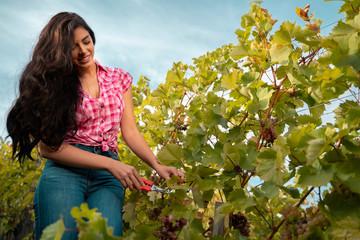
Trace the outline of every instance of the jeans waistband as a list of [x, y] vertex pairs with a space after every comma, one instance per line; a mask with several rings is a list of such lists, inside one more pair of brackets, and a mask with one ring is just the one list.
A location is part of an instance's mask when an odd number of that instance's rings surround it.
[[70, 145], [71, 145], [78, 148], [89, 152], [93, 152], [94, 153], [103, 155], [108, 156], [115, 159], [116, 158], [117, 160], [117, 154], [110, 150], [106, 151], [103, 151], [101, 146], [87, 146], [82, 144], [76, 143], [70, 143]]

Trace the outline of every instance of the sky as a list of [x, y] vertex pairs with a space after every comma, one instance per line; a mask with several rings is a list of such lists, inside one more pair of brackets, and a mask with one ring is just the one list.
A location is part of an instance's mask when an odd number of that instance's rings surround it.
[[[6, 117], [8, 112], [17, 95], [18, 78], [29, 59], [40, 32], [54, 14], [64, 11], [75, 12], [84, 18], [95, 33], [96, 38], [95, 53], [95, 58], [103, 65], [111, 67], [119, 67], [129, 72], [133, 76], [135, 84], [142, 74], [151, 80], [150, 87], [155, 90], [159, 83], [165, 82], [167, 72], [172, 66], [173, 62], [192, 63], [192, 58], [198, 57], [225, 44], [237, 43], [237, 39], [234, 33], [240, 26], [242, 16], [248, 12], [250, 1], [246, 0], [102, 0], [0, 0], [0, 74], [0, 136], [4, 137], [8, 134], [5, 127]], [[278, 20], [274, 27], [276, 31], [282, 22], [288, 20], [304, 26], [305, 22], [296, 15], [295, 11], [296, 7], [304, 8], [306, 4], [310, 3], [310, 13], [314, 13], [316, 18], [323, 20], [322, 34], [327, 35], [331, 30], [336, 22], [345, 16], [337, 13], [343, 2], [339, 1], [325, 2], [321, 0], [264, 0], [261, 6], [269, 11], [273, 18]]]

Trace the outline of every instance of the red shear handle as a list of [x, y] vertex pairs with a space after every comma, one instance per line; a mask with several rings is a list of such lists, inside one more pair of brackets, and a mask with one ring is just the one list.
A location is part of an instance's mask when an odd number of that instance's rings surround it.
[[[152, 181], [144, 178], [142, 178], [142, 179], [145, 184], [145, 186], [141, 186], [141, 189], [148, 192], [151, 191], [152, 191], [152, 187], [153, 183]], [[135, 187], [134, 183], [133, 186]]]
[[151, 187], [153, 184], [154, 183], [150, 180], [146, 179], [142, 177], [142, 179], [146, 186], [147, 185], [150, 186], [150, 189]]
[[151, 191], [152, 191], [151, 186], [145, 185], [147, 186], [141, 186], [141, 189], [148, 192]]

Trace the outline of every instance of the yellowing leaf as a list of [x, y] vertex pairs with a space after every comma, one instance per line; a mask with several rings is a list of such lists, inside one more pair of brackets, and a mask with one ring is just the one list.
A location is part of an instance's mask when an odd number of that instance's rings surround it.
[[183, 80], [184, 75], [185, 73], [183, 72], [171, 70], [169, 70], [167, 74], [166, 80], [170, 83], [174, 83], [181, 84]]
[[293, 50], [292, 48], [286, 45], [279, 45], [275, 43], [272, 46], [270, 49], [270, 54], [272, 63], [286, 64], [289, 60], [289, 57]]
[[310, 7], [310, 4], [307, 4], [304, 9], [303, 9], [296, 7], [296, 10], [295, 10], [298, 16], [302, 18], [302, 19], [306, 21], [310, 21], [310, 19], [314, 17], [314, 13], [310, 16], [308, 16], [308, 12]]
[[239, 76], [239, 71], [235, 70], [234, 71], [228, 74], [223, 76], [221, 82], [222, 87], [224, 87], [226, 89], [232, 89], [236, 87], [236, 83]]
[[161, 198], [161, 194], [159, 192], [155, 191], [151, 191], [147, 193], [147, 196], [149, 196], [149, 201], [153, 202], [155, 205], [157, 198], [158, 200], [158, 194], [159, 194]]

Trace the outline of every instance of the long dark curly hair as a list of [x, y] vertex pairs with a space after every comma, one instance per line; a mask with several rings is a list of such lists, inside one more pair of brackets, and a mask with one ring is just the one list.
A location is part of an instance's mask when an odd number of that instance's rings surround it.
[[68, 132], [75, 134], [78, 128], [75, 117], [79, 95], [78, 91], [80, 83], [76, 69], [72, 62], [71, 53], [74, 42], [74, 30], [78, 27], [83, 27], [88, 31], [95, 45], [95, 38], [94, 33], [85, 21], [78, 14], [66, 12], [61, 12], [52, 17], [40, 34], [37, 44], [35, 45], [31, 59], [24, 69], [21, 75], [19, 85], [19, 95], [9, 112], [7, 119], [7, 131], [12, 140], [13, 158], [18, 159], [21, 163], [26, 157], [33, 159], [31, 156], [32, 149], [41, 141], [55, 150], [57, 150], [65, 138]]

